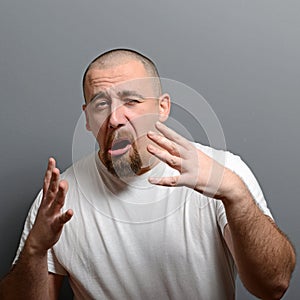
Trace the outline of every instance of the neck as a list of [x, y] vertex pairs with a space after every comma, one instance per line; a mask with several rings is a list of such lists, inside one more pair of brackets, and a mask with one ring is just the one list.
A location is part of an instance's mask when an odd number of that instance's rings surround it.
[[137, 175], [141, 175], [149, 171], [153, 168], [159, 163], [159, 159], [158, 159], [154, 157], [152, 157], [154, 158], [150, 160], [148, 165], [146, 166], [142, 166], [138, 173], [137, 174]]

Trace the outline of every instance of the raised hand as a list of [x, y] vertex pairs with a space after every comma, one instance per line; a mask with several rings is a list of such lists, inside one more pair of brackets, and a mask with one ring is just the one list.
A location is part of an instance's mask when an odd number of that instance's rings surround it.
[[26, 243], [34, 253], [44, 254], [59, 240], [64, 224], [68, 222], [73, 216], [73, 211], [70, 209], [63, 213], [61, 211], [62, 207], [63, 207], [68, 187], [67, 181], [59, 179], [60, 175], [60, 171], [55, 167], [56, 163], [54, 159], [50, 157], [44, 179], [42, 200], [39, 208], [35, 222], [29, 235]]
[[154, 184], [166, 186], [186, 186], [194, 189], [209, 196], [215, 196], [220, 199], [222, 196], [220, 188], [223, 183], [223, 173], [230, 171], [198, 149], [187, 140], [160, 122], [156, 123], [156, 128], [159, 133], [151, 132], [153, 131], [148, 132], [148, 136], [157, 146], [150, 144], [148, 146], [148, 151], [155, 156], [166, 163], [171, 167], [178, 171], [179, 175], [170, 177], [154, 178], [149, 178], [149, 181]]

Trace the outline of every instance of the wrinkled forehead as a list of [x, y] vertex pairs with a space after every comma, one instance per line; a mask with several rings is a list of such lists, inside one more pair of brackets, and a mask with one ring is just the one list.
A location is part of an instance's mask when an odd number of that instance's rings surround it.
[[120, 98], [121, 95], [126, 96], [135, 95], [139, 96], [143, 98], [156, 98], [160, 96], [160, 88], [159, 79], [156, 77], [141, 77], [132, 79], [122, 80], [119, 77], [118, 80], [109, 80], [105, 79], [97, 80], [92, 80], [87, 83], [85, 89], [86, 96], [87, 102], [91, 101], [99, 94], [106, 95], [112, 98]]
[[133, 89], [141, 93], [142, 91], [148, 95], [153, 95], [156, 86], [155, 81], [157, 81], [157, 78], [153, 78], [146, 70], [143, 64], [138, 61], [132, 60], [112, 66], [104, 67], [104, 68], [97, 66], [97, 65], [89, 69], [86, 75], [85, 86], [85, 96], [88, 103], [95, 93], [102, 91], [106, 91], [106, 92], [119, 90], [123, 89]]

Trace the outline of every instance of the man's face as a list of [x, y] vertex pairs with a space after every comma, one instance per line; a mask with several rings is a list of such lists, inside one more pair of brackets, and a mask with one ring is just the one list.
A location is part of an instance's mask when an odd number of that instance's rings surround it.
[[86, 114], [87, 128], [94, 134], [100, 147], [99, 154], [100, 159], [111, 173], [119, 177], [128, 177], [137, 174], [142, 174], [151, 168], [157, 163], [157, 159], [150, 155], [146, 148], [150, 141], [146, 135], [149, 130], [155, 130], [154, 125], [157, 120], [163, 121], [168, 117], [170, 106], [168, 94], [158, 97], [154, 88], [153, 79], [150, 78], [141, 62], [133, 60], [110, 68], [100, 69], [90, 69], [86, 77], [85, 92], [87, 103], [83, 108]]

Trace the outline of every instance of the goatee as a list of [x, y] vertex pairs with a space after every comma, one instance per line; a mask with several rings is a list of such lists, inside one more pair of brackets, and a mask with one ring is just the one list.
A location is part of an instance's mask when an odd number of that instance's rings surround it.
[[[135, 142], [131, 142], [131, 148], [128, 152], [122, 155], [118, 156], [113, 156], [108, 152], [109, 146], [103, 151], [100, 150], [100, 158], [107, 169], [111, 174], [119, 178], [136, 176], [140, 171], [142, 167], [142, 161], [137, 149], [137, 146]], [[113, 141], [122, 137], [120, 134], [116, 133], [109, 138], [108, 145], [112, 145]], [[130, 136], [130, 140], [132, 141], [134, 137]]]

